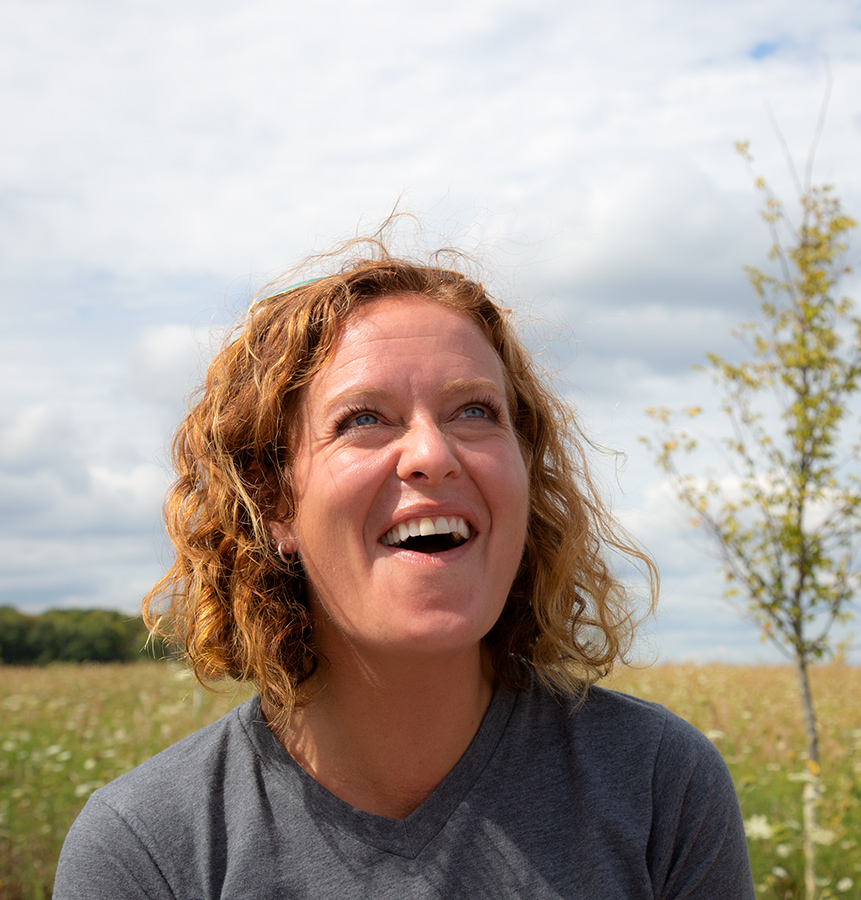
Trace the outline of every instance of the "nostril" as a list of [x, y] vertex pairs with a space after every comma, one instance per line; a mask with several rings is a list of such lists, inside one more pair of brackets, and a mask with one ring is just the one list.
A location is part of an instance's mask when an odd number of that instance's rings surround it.
[[435, 422], [422, 421], [414, 423], [403, 435], [399, 448], [398, 476], [403, 480], [412, 479], [436, 483], [460, 473], [461, 467], [456, 448], [450, 437]]

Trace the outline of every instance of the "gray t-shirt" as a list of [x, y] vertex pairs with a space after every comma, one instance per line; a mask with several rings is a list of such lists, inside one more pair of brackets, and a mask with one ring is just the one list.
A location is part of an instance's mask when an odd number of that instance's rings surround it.
[[754, 896], [746, 845], [735, 790], [721, 756], [701, 733], [660, 706], [596, 688], [581, 706], [559, 699], [537, 686], [520, 695], [498, 689], [478, 732], [463, 757], [431, 797], [405, 820], [394, 820], [359, 811], [328, 792], [295, 763], [266, 725], [256, 698], [93, 794], [65, 840], [55, 885], [53, 900], [120, 900], [124, 898], [219, 900], [344, 897], [401, 900], [424, 898], [570, 898], [580, 900], [751, 900]]

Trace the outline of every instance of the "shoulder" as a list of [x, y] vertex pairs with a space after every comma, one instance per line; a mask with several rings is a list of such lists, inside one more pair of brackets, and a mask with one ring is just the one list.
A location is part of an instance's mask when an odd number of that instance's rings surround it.
[[185, 839], [204, 822], [213, 821], [212, 811], [224, 805], [224, 796], [237, 789], [237, 785], [247, 780], [261, 763], [256, 731], [262, 729], [268, 732], [260, 712], [259, 702], [255, 698], [240, 705], [218, 720], [164, 750], [92, 794], [70, 833], [67, 842], [74, 836], [88, 838], [121, 827], [156, 856], [165, 845], [165, 836], [175, 831]]
[[548, 728], [563, 728], [571, 737], [581, 743], [593, 744], [607, 751], [616, 747], [618, 753], [636, 752], [641, 758], [645, 749], [662, 754], [688, 753], [721, 759], [714, 745], [695, 727], [660, 704], [604, 688], [591, 687], [584, 698], [559, 697], [538, 684], [534, 686], [523, 696], [519, 704], [523, 723]]
[[536, 685], [518, 698], [510, 724], [510, 742], [519, 747], [517, 755], [520, 760], [543, 759], [545, 765], [563, 765], [568, 772], [576, 772], [579, 786], [606, 800], [615, 793], [617, 802], [623, 806], [637, 802], [665, 808], [688, 797], [711, 795], [736, 804], [735, 790], [724, 760], [710, 740], [692, 725], [661, 705], [610, 690], [592, 687], [583, 700], [555, 695]]
[[[655, 898], [753, 897], [748, 858], [736, 791], [727, 766], [713, 743], [693, 726], [661, 705], [610, 690], [592, 687], [584, 699], [561, 698], [536, 685], [518, 699], [512, 719], [518, 749], [510, 754], [509, 767], [517, 767], [545, 808], [556, 807], [554, 822], [560, 822], [570, 807], [576, 823], [590, 822], [588, 834], [601, 836], [589, 851], [593, 859], [613, 858], [612, 871], [617, 871], [620, 853], [628, 853], [627, 865], [631, 872], [644, 865]], [[542, 788], [549, 781], [550, 793]]]
[[249, 728], [257, 717], [262, 722], [258, 702], [256, 698], [237, 707], [218, 720], [164, 750], [91, 795], [104, 804], [113, 808], [122, 809], [131, 801], [137, 807], [149, 797], [158, 797], [161, 803], [173, 796], [181, 796], [188, 791], [199, 793], [208, 782], [222, 780], [229, 769], [240, 759], [254, 754], [253, 740]]
[[660, 704], [608, 689], [593, 687], [582, 705], [582, 716], [589, 721], [589, 727], [604, 734], [611, 734], [623, 745], [634, 744], [642, 748], [644, 738], [654, 743], [657, 751], [664, 755], [688, 754], [696, 757], [703, 756], [720, 760], [720, 755], [712, 742], [701, 732], [687, 721]]
[[[188, 860], [196, 858], [195, 846], [209, 847], [216, 853], [223, 842], [226, 829], [225, 811], [231, 808], [230, 796], [238, 796], [266, 760], [258, 746], [268, 733], [256, 699], [239, 706], [213, 724], [203, 728], [93, 793], [67, 836], [60, 859], [55, 897], [74, 896], [78, 879], [91, 886], [105, 882], [105, 896], [116, 896], [119, 883], [124, 885], [122, 896], [137, 896], [135, 885], [146, 884], [146, 897], [164, 896], [165, 885], [181, 883]], [[96, 891], [88, 894], [94, 898], [104, 896]]]

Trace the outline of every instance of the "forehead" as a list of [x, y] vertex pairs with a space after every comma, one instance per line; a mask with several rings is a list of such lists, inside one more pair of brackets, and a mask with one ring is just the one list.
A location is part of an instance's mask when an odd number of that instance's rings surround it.
[[[461, 369], [482, 370], [483, 375], [505, 385], [507, 381], [502, 361], [479, 324], [466, 314], [454, 308], [416, 294], [398, 294], [365, 303], [351, 314], [344, 324], [330, 356], [312, 382], [312, 393], [315, 383], [336, 380], [350, 370], [361, 368], [386, 367], [411, 360], [422, 368], [445, 364]], [[406, 378], [412, 373], [405, 369], [401, 374]]]

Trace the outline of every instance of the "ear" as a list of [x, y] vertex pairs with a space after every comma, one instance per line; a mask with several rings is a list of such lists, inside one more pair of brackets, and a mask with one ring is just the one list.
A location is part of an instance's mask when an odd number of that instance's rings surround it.
[[298, 550], [298, 542], [293, 531], [291, 524], [280, 521], [269, 521], [268, 528], [273, 540], [276, 550], [280, 545], [282, 552], [286, 555], [295, 554]]

